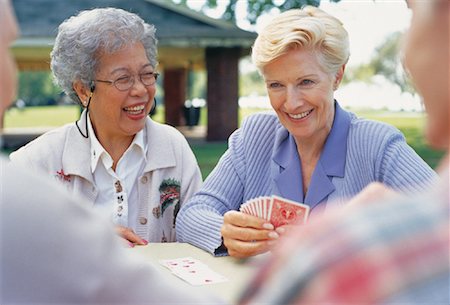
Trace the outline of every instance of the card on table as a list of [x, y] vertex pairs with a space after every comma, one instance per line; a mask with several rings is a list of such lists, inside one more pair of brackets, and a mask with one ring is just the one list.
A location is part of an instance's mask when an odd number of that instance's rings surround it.
[[306, 223], [309, 213], [310, 207], [307, 205], [277, 196], [273, 195], [274, 196], [268, 196], [253, 198], [241, 205], [240, 210], [242, 212], [268, 220], [276, 227], [277, 227], [295, 222], [298, 224], [302, 224]]
[[175, 275], [179, 277], [192, 285], [204, 285], [218, 283], [228, 281], [226, 277], [210, 269], [207, 265], [196, 259], [188, 257], [174, 259], [160, 260], [160, 264], [161, 264], [167, 268]]

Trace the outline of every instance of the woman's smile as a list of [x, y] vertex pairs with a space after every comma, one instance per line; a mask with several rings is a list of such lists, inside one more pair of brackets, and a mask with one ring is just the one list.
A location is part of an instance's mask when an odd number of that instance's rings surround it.
[[134, 120], [138, 120], [141, 119], [147, 115], [146, 110], [145, 112], [146, 105], [144, 104], [139, 104], [131, 106], [130, 106], [122, 108], [122, 109], [126, 114], [128, 117]]
[[303, 119], [307, 117], [312, 113], [314, 109], [310, 109], [310, 110], [302, 112], [297, 114], [287, 113], [287, 114], [290, 118], [295, 120], [299, 120]]

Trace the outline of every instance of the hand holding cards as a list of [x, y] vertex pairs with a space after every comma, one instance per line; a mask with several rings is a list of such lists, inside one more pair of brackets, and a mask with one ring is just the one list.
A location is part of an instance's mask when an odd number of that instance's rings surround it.
[[240, 210], [241, 212], [265, 219], [271, 222], [275, 228], [284, 225], [293, 223], [300, 224], [306, 223], [310, 210], [309, 206], [276, 196], [266, 196], [262, 197], [258, 197], [250, 200], [241, 205]]

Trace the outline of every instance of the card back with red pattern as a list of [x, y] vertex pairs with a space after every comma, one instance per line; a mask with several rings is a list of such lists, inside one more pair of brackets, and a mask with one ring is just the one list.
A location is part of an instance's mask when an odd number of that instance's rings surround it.
[[270, 222], [276, 227], [284, 225], [293, 223], [298, 224], [305, 224], [309, 213], [309, 209], [310, 209], [308, 205], [303, 204], [283, 198], [277, 196], [273, 196], [272, 209], [270, 217]]

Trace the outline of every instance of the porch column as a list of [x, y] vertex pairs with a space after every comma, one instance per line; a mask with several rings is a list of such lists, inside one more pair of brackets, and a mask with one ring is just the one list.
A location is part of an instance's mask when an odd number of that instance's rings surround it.
[[183, 110], [184, 103], [186, 99], [187, 71], [187, 69], [183, 68], [168, 68], [164, 70], [164, 78], [163, 82], [164, 92], [165, 116], [165, 123], [174, 126], [178, 126], [185, 125], [184, 118], [182, 114]]
[[229, 136], [238, 126], [238, 65], [241, 52], [240, 48], [216, 48], [206, 48], [207, 87], [207, 107], [208, 111], [207, 124], [207, 141], [222, 141], [227, 140]]

